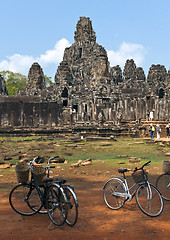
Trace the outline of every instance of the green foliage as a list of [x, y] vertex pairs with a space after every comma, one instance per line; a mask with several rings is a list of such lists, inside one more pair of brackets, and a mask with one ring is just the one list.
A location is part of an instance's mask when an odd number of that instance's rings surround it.
[[14, 96], [17, 90], [18, 91], [24, 91], [26, 87], [27, 78], [26, 76], [19, 73], [14, 73], [10, 71], [4, 71], [0, 72], [0, 73], [4, 78], [6, 82], [6, 86], [8, 91], [9, 96]]
[[52, 80], [50, 79], [52, 78], [45, 75], [45, 83], [46, 87], [48, 87], [53, 84]]
[[[13, 73], [12, 71], [6, 70], [8, 71], [1, 71], [0, 73], [3, 77], [5, 79], [6, 85], [8, 91], [8, 95], [10, 96], [14, 96], [17, 91], [25, 91], [26, 88], [27, 78], [26, 76], [19, 73]], [[45, 75], [45, 84], [47, 88], [49, 86], [54, 83], [52, 82], [51, 77], [49, 77]]]

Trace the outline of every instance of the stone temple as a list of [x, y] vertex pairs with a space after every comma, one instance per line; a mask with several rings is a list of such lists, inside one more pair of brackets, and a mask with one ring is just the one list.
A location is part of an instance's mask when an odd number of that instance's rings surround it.
[[119, 65], [111, 67], [108, 58], [106, 50], [96, 42], [96, 34], [93, 29], [91, 19], [84, 17], [79, 18], [74, 35], [74, 42], [70, 47], [65, 49], [63, 59], [59, 66], [55, 75], [55, 83], [49, 87], [45, 87], [45, 79], [43, 71], [41, 67], [38, 63], [33, 63], [29, 71], [26, 91], [18, 93], [15, 97], [8, 97], [2, 77], [0, 79], [0, 123], [1, 127], [7, 126], [30, 127], [42, 127], [55, 128], [64, 126], [68, 126], [74, 128], [78, 126], [95, 126], [100, 127], [107, 126], [120, 126], [120, 124], [134, 121], [137, 122], [148, 120], [148, 115], [150, 111], [154, 111], [154, 121], [170, 121], [170, 70], [167, 71], [163, 65], [152, 65], [149, 70], [147, 78], [141, 67], [137, 67], [133, 59], [128, 59], [125, 64], [123, 72]]

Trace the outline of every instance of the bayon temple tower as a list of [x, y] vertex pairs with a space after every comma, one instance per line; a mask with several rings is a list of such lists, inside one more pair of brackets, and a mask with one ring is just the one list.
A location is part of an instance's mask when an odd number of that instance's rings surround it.
[[59, 65], [55, 77], [54, 84], [49, 87], [45, 87], [45, 79], [43, 70], [38, 63], [33, 63], [29, 71], [26, 91], [18, 94], [14, 97], [10, 97], [4, 96], [4, 84], [2, 80], [0, 82], [1, 89], [0, 104], [1, 112], [0, 110], [1, 127], [6, 122], [12, 126], [48, 126], [55, 127], [65, 125], [73, 126], [77, 124], [90, 124], [99, 126], [103, 124], [112, 125], [118, 125], [123, 122], [143, 120], [147, 120], [149, 111], [154, 111], [154, 121], [170, 121], [170, 70], [167, 71], [165, 67], [159, 64], [151, 66], [147, 77], [141, 67], [137, 67], [133, 59], [127, 59], [123, 70], [118, 66], [110, 66], [105, 48], [96, 42], [96, 34], [92, 26], [91, 19], [84, 17], [80, 17], [74, 33], [74, 42], [70, 47], [65, 49], [63, 59]]

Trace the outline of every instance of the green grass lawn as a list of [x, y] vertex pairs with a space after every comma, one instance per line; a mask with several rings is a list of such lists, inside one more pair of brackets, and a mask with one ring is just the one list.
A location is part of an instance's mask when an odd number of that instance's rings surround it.
[[[117, 141], [113, 141], [105, 142], [98, 141], [73, 143], [68, 139], [64, 140], [58, 139], [49, 139], [49, 137], [42, 137], [34, 136], [25, 138], [24, 137], [8, 138], [0, 137], [1, 144], [0, 148], [1, 154], [0, 160], [3, 162], [4, 156], [10, 156], [13, 158], [8, 161], [14, 164], [18, 162], [19, 156], [23, 155], [30, 160], [35, 156], [39, 155], [47, 159], [52, 156], [58, 155], [64, 157], [69, 163], [73, 163], [79, 160], [84, 160], [88, 158], [95, 159], [99, 159], [103, 160], [108, 163], [113, 163], [113, 159], [115, 163], [122, 161], [128, 162], [130, 157], [140, 158], [141, 162], [152, 161], [152, 163], [161, 163], [165, 160], [167, 160], [167, 156], [165, 156], [165, 152], [169, 152], [170, 148], [168, 145], [160, 146], [160, 143], [154, 143], [150, 140], [140, 139], [122, 138], [124, 137], [117, 138]], [[128, 157], [120, 157], [125, 154]]]
[[[143, 165], [146, 161], [151, 161], [151, 165], [146, 168], [152, 179], [153, 184], [156, 180], [156, 179], [162, 172], [162, 167], [163, 161], [168, 160], [169, 156], [165, 156], [165, 152], [170, 152], [170, 146], [166, 144], [161, 144], [158, 142], [152, 142], [152, 140], [127, 138], [120, 137], [115, 141], [93, 141], [89, 142], [83, 141], [76, 143], [72, 142], [69, 138], [62, 139], [43, 137], [36, 136], [27, 138], [22, 137], [12, 138], [0, 138], [1, 143], [0, 148], [0, 163], [8, 163], [12, 165], [17, 164], [20, 159], [24, 159], [28, 162], [38, 155], [45, 158], [44, 167], [48, 159], [53, 156], [59, 156], [64, 157], [68, 164], [59, 163], [55, 169], [53, 174], [70, 180], [71, 182], [78, 177], [85, 176], [96, 176], [96, 179], [108, 178], [112, 175], [119, 175], [117, 171], [118, 168], [127, 168], [133, 170], [136, 166], [139, 167]], [[16, 177], [14, 167], [4, 169], [0, 169], [0, 175], [3, 182], [13, 182]], [[92, 165], [84, 167], [82, 166], [78, 168], [71, 168], [71, 164], [75, 163], [79, 160], [85, 160], [89, 158], [92, 159]], [[129, 162], [130, 157], [136, 158], [138, 161], [140, 158], [140, 162], [134, 163]], [[131, 175], [130, 171], [127, 175]]]

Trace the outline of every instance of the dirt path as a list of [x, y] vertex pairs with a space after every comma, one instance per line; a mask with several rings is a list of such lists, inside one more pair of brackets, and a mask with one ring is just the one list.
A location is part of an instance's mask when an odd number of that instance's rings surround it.
[[[70, 181], [76, 186], [75, 190], [78, 197], [79, 205], [79, 215], [77, 224], [73, 228], [66, 225], [56, 229], [53, 225], [50, 225], [50, 221], [47, 215], [43, 215], [37, 214], [33, 216], [23, 218], [12, 210], [8, 202], [8, 198], [9, 192], [12, 187], [12, 183], [7, 185], [1, 184], [0, 201], [0, 218], [1, 234], [0, 239], [3, 240], [9, 239], [14, 240], [30, 240], [34, 239], [41, 240], [47, 239], [54, 240], [52, 239], [73, 240], [88, 240], [95, 239], [102, 240], [121, 239], [128, 240], [145, 239], [149, 240], [154, 239], [159, 240], [169, 240], [170, 232], [170, 202], [165, 202], [163, 213], [159, 217], [155, 218], [148, 217], [140, 211], [134, 199], [129, 203], [127, 202], [121, 210], [114, 211], [107, 208], [103, 200], [102, 189], [104, 182], [109, 178], [103, 177], [89, 176], [85, 175], [86, 176], [77, 176]], [[8, 188], [8, 191], [4, 190]]]

